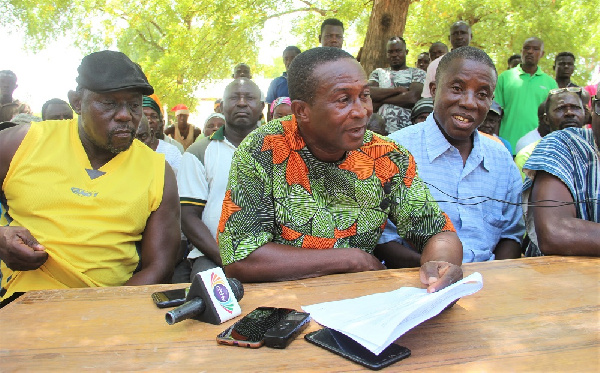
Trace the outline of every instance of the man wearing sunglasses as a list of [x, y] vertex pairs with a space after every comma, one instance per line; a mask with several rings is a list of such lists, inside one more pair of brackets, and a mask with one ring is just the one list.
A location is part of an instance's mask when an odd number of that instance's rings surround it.
[[[526, 211], [526, 223], [531, 242], [526, 250], [526, 256], [555, 255], [567, 255], [600, 256], [600, 153], [598, 144], [600, 143], [600, 95], [596, 94], [592, 101], [592, 128], [568, 128], [554, 132], [541, 140], [524, 166], [524, 171], [528, 177], [523, 187], [523, 201], [528, 203]], [[568, 93], [570, 88], [564, 88], [562, 93]]]

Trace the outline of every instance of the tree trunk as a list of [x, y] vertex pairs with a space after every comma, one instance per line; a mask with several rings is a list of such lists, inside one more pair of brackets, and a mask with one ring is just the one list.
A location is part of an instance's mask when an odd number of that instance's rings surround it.
[[368, 76], [375, 68], [389, 66], [386, 55], [386, 45], [388, 40], [394, 36], [403, 36], [408, 10], [411, 0], [374, 0], [368, 28], [364, 44], [359, 54], [361, 64]]

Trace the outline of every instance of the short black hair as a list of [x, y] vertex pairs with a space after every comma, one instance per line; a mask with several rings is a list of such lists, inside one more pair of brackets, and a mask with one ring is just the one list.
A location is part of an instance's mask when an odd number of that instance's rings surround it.
[[395, 36], [391, 37], [388, 41], [388, 43], [391, 42], [398, 41], [402, 41], [406, 46], [406, 42], [404, 38], [400, 36]]
[[320, 32], [322, 35], [323, 30], [326, 25], [334, 26], [338, 26], [342, 27], [342, 30], [344, 30], [344, 26], [343, 22], [335, 18], [329, 18], [325, 20], [324, 20], [321, 25]]
[[288, 69], [288, 84], [289, 96], [291, 100], [302, 100], [312, 105], [319, 81], [318, 77], [312, 76], [315, 68], [325, 63], [331, 62], [347, 58], [354, 59], [349, 53], [339, 48], [327, 47], [317, 47], [306, 51], [297, 56], [292, 62]]
[[296, 46], [289, 46], [285, 48], [283, 52], [284, 53], [288, 51], [293, 51], [297, 53], [298, 54], [302, 53], [300, 49]]
[[43, 119], [47, 118], [46, 117], [46, 111], [49, 105], [54, 104], [65, 104], [70, 107], [70, 105], [65, 101], [61, 99], [57, 98], [52, 98], [44, 103], [42, 107], [41, 114]]
[[519, 54], [515, 54], [509, 57], [507, 62], [508, 62], [509, 65], [513, 60], [517, 59], [521, 59], [521, 55]]
[[470, 32], [471, 30], [471, 26], [467, 22], [463, 20], [461, 20], [454, 22], [450, 27], [450, 31], [454, 28], [462, 25], [466, 25], [468, 28]]
[[9, 76], [13, 78], [14, 78], [15, 82], [17, 81], [17, 77], [15, 73], [13, 71], [9, 70], [1, 70], [0, 72], [0, 76]]
[[561, 52], [556, 55], [554, 62], [556, 63], [557, 59], [560, 57], [569, 57], [573, 58], [574, 61], [575, 59], [575, 57], [573, 53], [565, 51], [566, 52]]
[[458, 59], [462, 59], [474, 61], [482, 63], [492, 68], [497, 78], [498, 74], [495, 66], [493, 62], [489, 56], [482, 50], [474, 47], [469, 46], [465, 46], [454, 49], [448, 53], [443, 56], [438, 66], [436, 74], [435, 81], [437, 86], [441, 77], [453, 60]]
[[430, 52], [432, 47], [433, 48], [435, 46], [440, 46], [445, 48], [447, 52], [448, 48], [448, 46], [444, 43], [440, 41], [439, 41], [432, 43], [432, 44], [429, 49]]

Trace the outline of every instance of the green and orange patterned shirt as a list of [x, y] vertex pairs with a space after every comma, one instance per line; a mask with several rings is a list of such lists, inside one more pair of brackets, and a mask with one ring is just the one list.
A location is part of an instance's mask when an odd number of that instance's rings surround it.
[[452, 224], [433, 199], [427, 187], [418, 177], [414, 159], [407, 150], [388, 139], [368, 131], [364, 135], [364, 145], [358, 150], [349, 152], [338, 162], [321, 162], [312, 155], [298, 131], [296, 119], [292, 116], [266, 124], [246, 137], [234, 154], [226, 193], [218, 229], [218, 241], [224, 266], [245, 258], [256, 249], [270, 242], [311, 249], [344, 248], [356, 247], [372, 254], [388, 218], [398, 226], [398, 233], [421, 250], [430, 237], [442, 231], [454, 231]]

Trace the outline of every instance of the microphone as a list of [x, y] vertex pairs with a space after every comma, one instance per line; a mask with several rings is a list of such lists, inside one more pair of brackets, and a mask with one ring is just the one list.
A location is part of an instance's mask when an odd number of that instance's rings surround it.
[[217, 325], [233, 318], [241, 314], [241, 308], [237, 302], [243, 298], [244, 290], [242, 283], [235, 278], [227, 279], [224, 274], [222, 268], [216, 267], [196, 274], [186, 298], [186, 303], [165, 314], [167, 324], [172, 325], [186, 319], [193, 318], [197, 320]]

